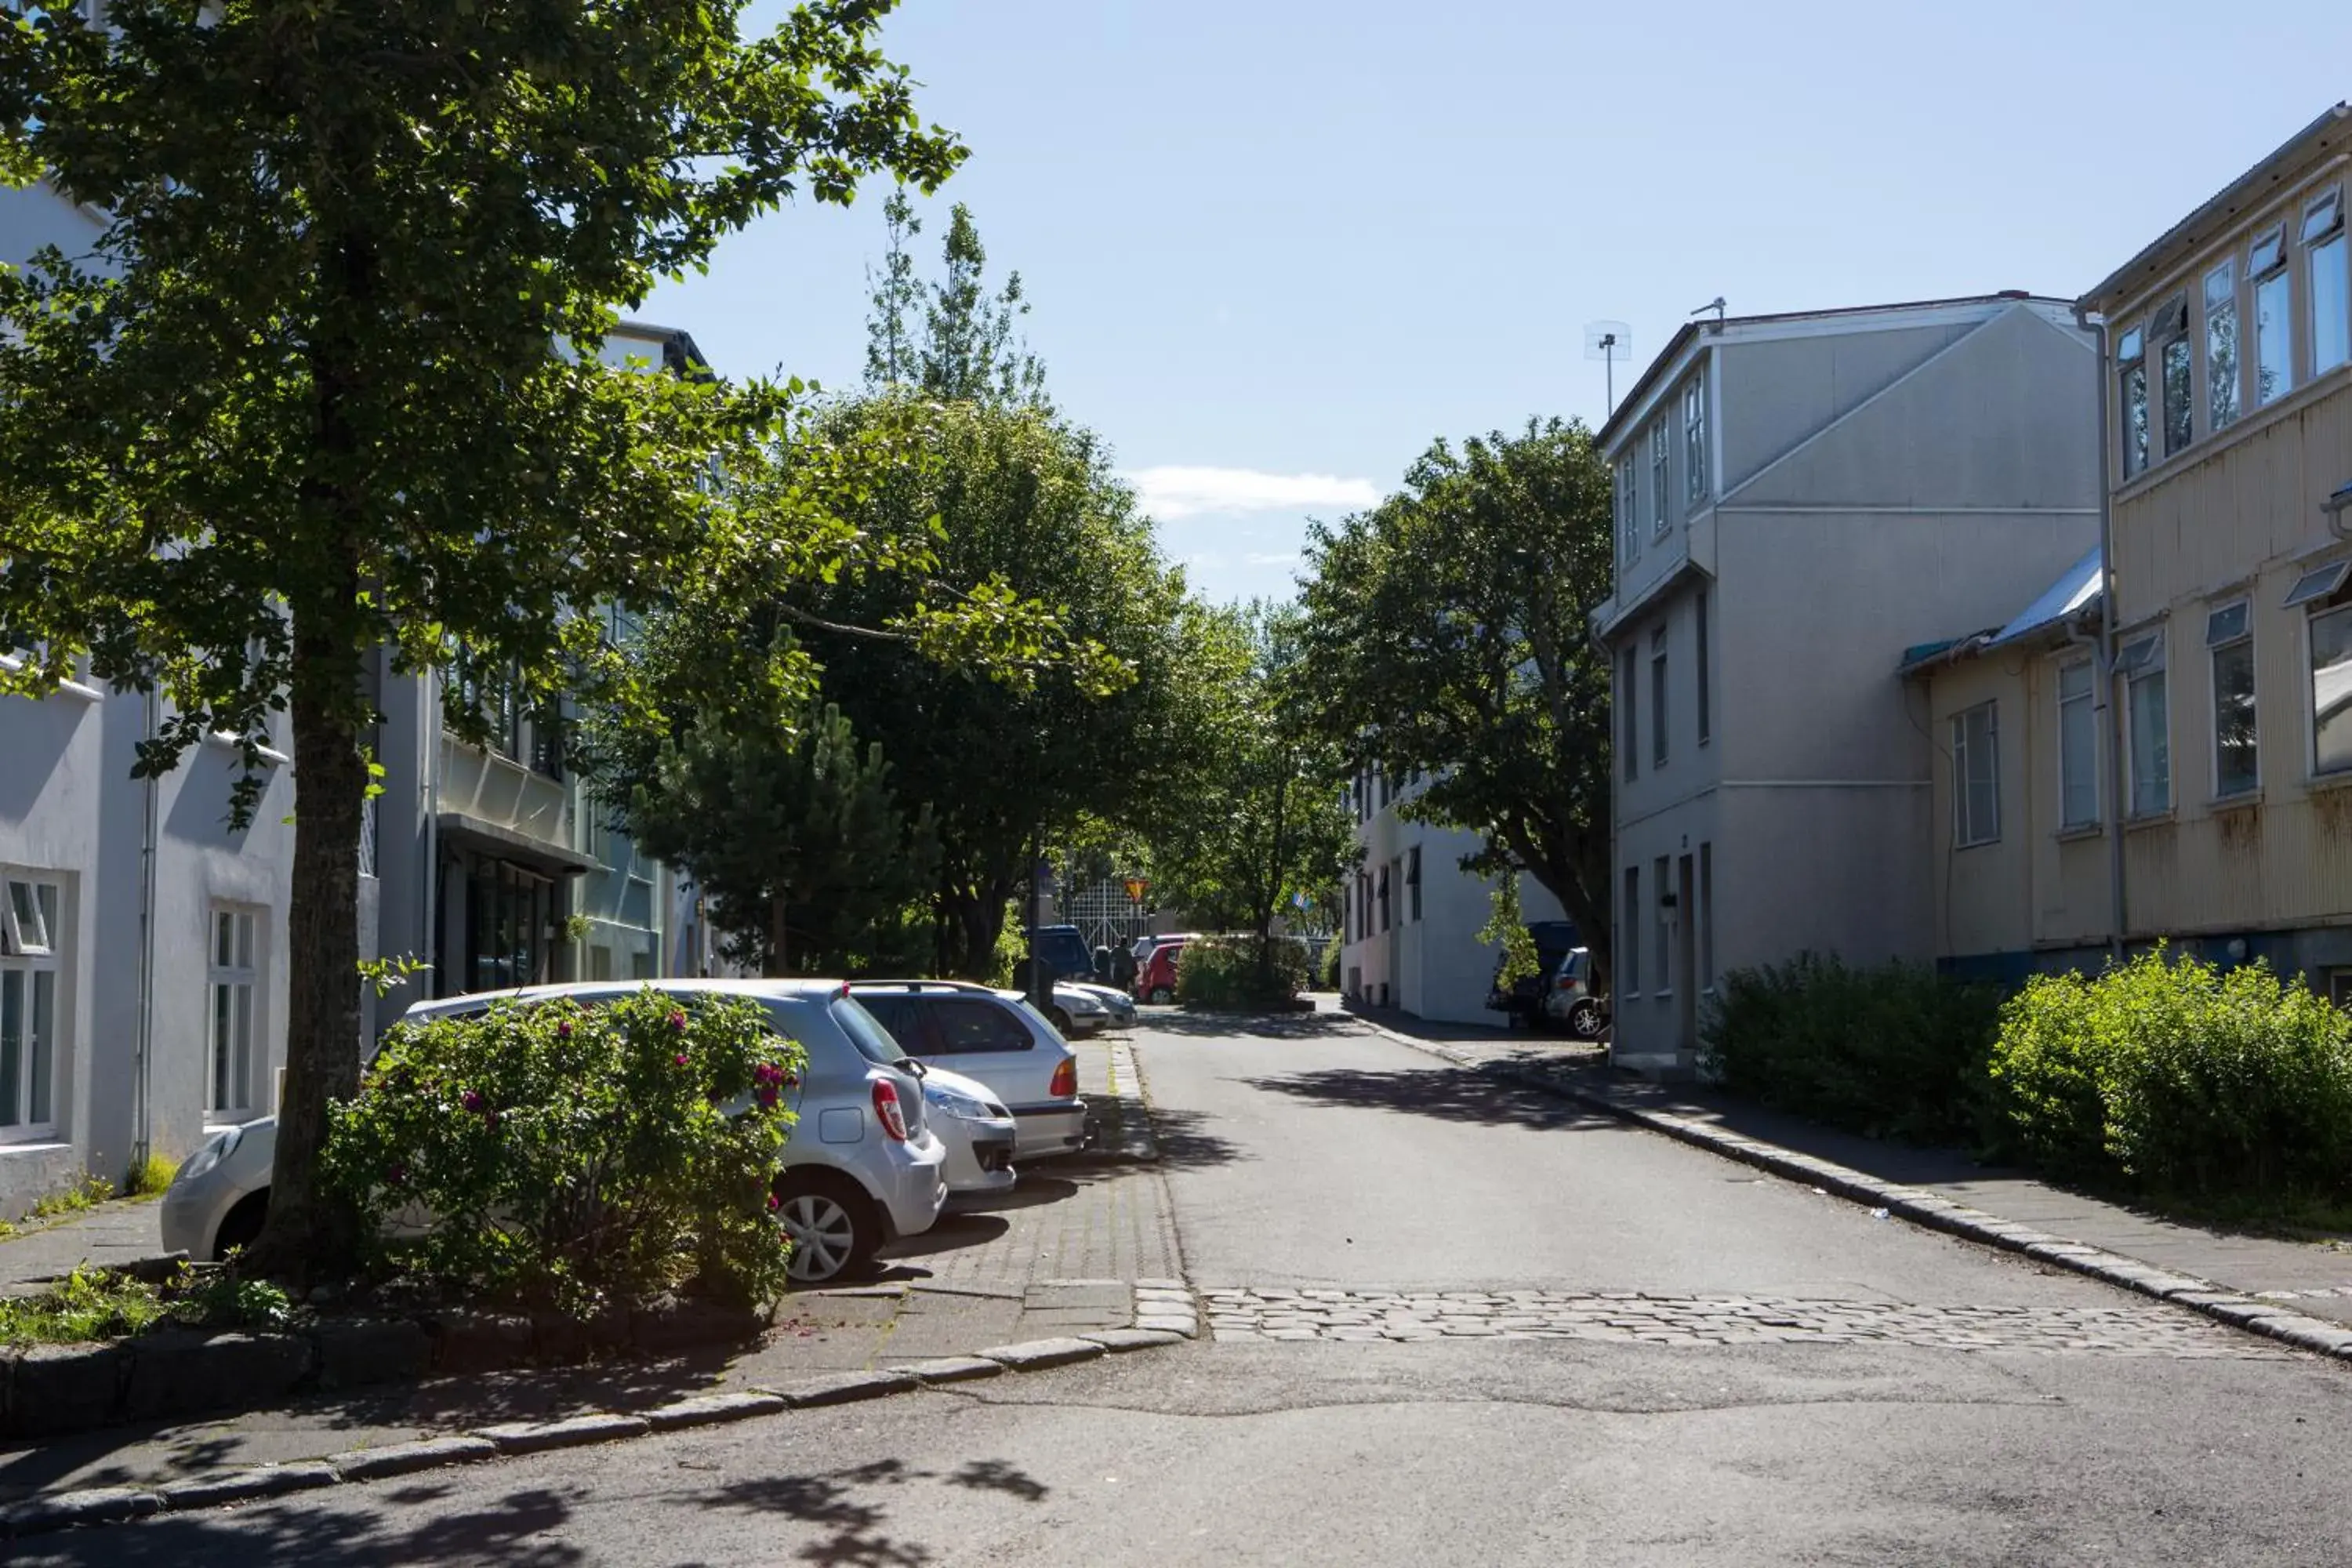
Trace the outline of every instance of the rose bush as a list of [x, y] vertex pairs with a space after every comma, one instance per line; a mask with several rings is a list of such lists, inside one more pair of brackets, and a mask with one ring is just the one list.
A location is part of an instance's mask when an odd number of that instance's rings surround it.
[[331, 1187], [368, 1218], [365, 1265], [376, 1276], [404, 1277], [471, 1299], [579, 1312], [686, 1289], [735, 1304], [770, 1305], [785, 1289], [788, 1244], [773, 1214], [770, 1187], [794, 1117], [783, 1099], [805, 1061], [799, 1046], [773, 1032], [767, 1012], [745, 999], [704, 997], [687, 1003], [650, 989], [592, 1007], [566, 999], [499, 1005], [482, 1015], [395, 1026], [352, 1100], [334, 1106], [323, 1163]]

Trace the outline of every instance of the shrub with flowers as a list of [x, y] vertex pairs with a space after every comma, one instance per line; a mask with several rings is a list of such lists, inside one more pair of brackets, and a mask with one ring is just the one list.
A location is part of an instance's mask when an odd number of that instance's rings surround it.
[[501, 1005], [482, 1015], [400, 1026], [391, 1032], [353, 1100], [335, 1106], [324, 1158], [329, 1183], [369, 1219], [371, 1270], [505, 1305], [583, 1312], [686, 1289], [730, 1302], [770, 1305], [785, 1289], [788, 1245], [773, 1213], [770, 1187], [793, 1119], [784, 1098], [805, 1061], [800, 1047], [772, 1031], [767, 1013], [749, 999], [673, 996], [650, 989], [589, 1007], [567, 999]]

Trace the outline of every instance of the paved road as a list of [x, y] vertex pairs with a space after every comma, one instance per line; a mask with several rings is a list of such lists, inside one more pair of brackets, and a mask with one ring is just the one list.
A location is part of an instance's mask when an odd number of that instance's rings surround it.
[[524, 1460], [58, 1541], [32, 1561], [123, 1565], [272, 1562], [699, 1564], [1615, 1563], [2334, 1563], [2352, 1562], [2352, 1374], [2150, 1303], [1903, 1226], [1665, 1142], [1598, 1124], [1368, 1037], [1231, 1039], [1194, 1034], [1144, 1041], [1184, 1255], [1220, 1337], [1182, 1350], [731, 1428]]

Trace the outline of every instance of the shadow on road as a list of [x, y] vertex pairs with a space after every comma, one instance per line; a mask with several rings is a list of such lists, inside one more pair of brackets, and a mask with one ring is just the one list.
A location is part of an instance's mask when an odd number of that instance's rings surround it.
[[1033, 1504], [1045, 1500], [1050, 1489], [1008, 1461], [997, 1459], [971, 1460], [951, 1473], [910, 1468], [898, 1459], [886, 1459], [845, 1469], [811, 1475], [745, 1479], [684, 1500], [692, 1509], [779, 1514], [830, 1533], [803, 1544], [795, 1555], [799, 1561], [843, 1568], [920, 1568], [941, 1560], [922, 1544], [896, 1538], [885, 1530], [888, 1515], [880, 1500], [887, 1489], [926, 1482], [996, 1492]]
[[1162, 1168], [1198, 1169], [1231, 1164], [1247, 1157], [1237, 1144], [1207, 1130], [1211, 1119], [1198, 1112], [1162, 1105], [1153, 1105], [1150, 1115], [1160, 1157], [1158, 1163]]
[[1347, 1015], [1333, 1013], [1265, 1015], [1192, 1012], [1172, 1007], [1154, 1007], [1141, 1014], [1139, 1027], [1159, 1034], [1221, 1038], [1247, 1037], [1274, 1039], [1306, 1039], [1332, 1038], [1360, 1034], [1364, 1031]]
[[1391, 1110], [1462, 1122], [1559, 1130], [1620, 1126], [1616, 1119], [1538, 1090], [1501, 1081], [1467, 1068], [1433, 1068], [1389, 1070], [1335, 1068], [1244, 1079], [1250, 1087], [1328, 1107]]
[[[478, 1508], [433, 1508], [455, 1488], [429, 1482], [380, 1494], [354, 1490], [324, 1501], [255, 1505], [235, 1510], [165, 1516], [129, 1525], [34, 1538], [16, 1545], [9, 1563], [124, 1568], [249, 1568], [257, 1563], [332, 1563], [362, 1568], [492, 1562], [515, 1568], [567, 1568], [588, 1559], [580, 1545], [544, 1538], [570, 1522], [581, 1490], [527, 1487]], [[396, 1516], [372, 1505], [380, 1501], [428, 1511]], [[816, 1559], [827, 1562], [868, 1561], [845, 1557]]]

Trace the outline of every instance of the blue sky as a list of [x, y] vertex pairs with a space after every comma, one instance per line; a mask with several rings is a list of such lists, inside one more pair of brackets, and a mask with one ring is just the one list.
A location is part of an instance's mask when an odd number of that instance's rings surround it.
[[[1287, 591], [1307, 517], [1343, 515], [1390, 489], [1427, 442], [1555, 415], [1601, 421], [1603, 368], [1583, 357], [1583, 326], [1601, 318], [1630, 323], [1634, 348], [1621, 389], [1697, 305], [1723, 294], [1736, 314], [2025, 289], [2070, 296], [2087, 288], [2331, 104], [2352, 96], [2352, 7], [2338, 0], [2281, 0], [2244, 10], [2163, 0], [1686, 2], [1661, 7], [1496, 0], [1453, 9], [1396, 0], [909, 0], [887, 26], [887, 48], [923, 81], [922, 108], [972, 146], [971, 161], [926, 208], [925, 247], [935, 247], [951, 200], [972, 207], [996, 274], [1018, 268], [1035, 304], [1027, 327], [1061, 407], [1107, 436], [1201, 591], [1220, 599]], [[882, 247], [879, 191], [848, 210], [803, 204], [727, 241], [708, 276], [662, 289], [644, 313], [688, 330], [724, 373], [786, 372], [845, 388], [862, 373], [866, 267]]]

